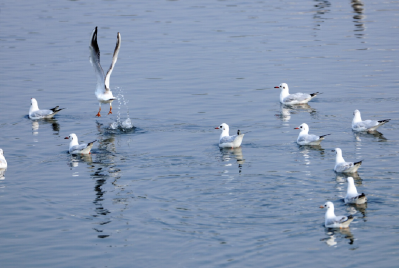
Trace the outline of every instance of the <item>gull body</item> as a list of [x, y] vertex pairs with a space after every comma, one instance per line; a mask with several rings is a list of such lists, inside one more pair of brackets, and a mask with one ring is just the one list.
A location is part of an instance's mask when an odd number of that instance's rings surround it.
[[0, 169], [4, 169], [7, 168], [7, 162], [3, 154], [3, 150], [1, 148], [0, 150]]
[[244, 134], [240, 134], [240, 130], [238, 130], [238, 134], [237, 135], [229, 136], [229, 127], [226, 123], [222, 123], [220, 126], [215, 128], [216, 129], [221, 129], [222, 131], [221, 136], [220, 134], [219, 147], [222, 148], [235, 148], [240, 147], [244, 136]]
[[64, 138], [66, 139], [70, 139], [69, 149], [69, 153], [72, 154], [89, 154], [94, 142], [96, 142], [96, 140], [86, 144], [79, 144], [78, 141], [76, 134], [72, 133], [67, 137]]
[[347, 203], [360, 204], [364, 204], [367, 200], [367, 198], [364, 193], [360, 194], [358, 193], [354, 183], [354, 181], [353, 177], [349, 177], [347, 178], [348, 184], [347, 193], [345, 198], [344, 200], [347, 205]]
[[328, 201], [323, 205], [325, 206], [320, 206], [320, 208], [326, 208], [327, 210], [325, 214], [325, 227], [328, 228], [348, 228], [350, 224], [353, 220], [354, 219], [352, 215], [346, 216], [336, 216], [334, 212], [334, 205], [333, 203]]
[[303, 104], [308, 103], [308, 102], [319, 94], [319, 92], [309, 94], [305, 93], [301, 93], [289, 94], [289, 88], [287, 84], [286, 83], [282, 83], [278, 86], [274, 88], [279, 88], [281, 89], [280, 98], [280, 102], [283, 104], [291, 105], [296, 104]]
[[45, 118], [47, 119], [51, 118], [60, 111], [64, 109], [64, 108], [59, 109], [59, 105], [54, 108], [47, 110], [41, 110], [39, 109], [37, 100], [35, 98], [31, 98], [31, 104], [29, 112], [29, 118], [32, 119], [41, 119]]
[[342, 173], [352, 173], [357, 172], [362, 163], [362, 160], [357, 162], [346, 162], [342, 156], [342, 150], [339, 148], [334, 149], [336, 150], [331, 150], [335, 152], [336, 152], [336, 163], [334, 169], [335, 172]]
[[378, 120], [380, 121], [372, 120], [364, 120], [364, 122], [361, 118], [361, 114], [359, 110], [355, 110], [353, 114], [354, 115], [352, 123], [352, 129], [355, 131], [361, 132], [362, 131], [374, 131], [379, 127], [390, 121], [392, 119]]
[[301, 130], [297, 139], [297, 143], [300, 145], [320, 145], [321, 141], [324, 140], [324, 137], [330, 135], [330, 134], [319, 136], [311, 134], [308, 134], [309, 130], [309, 127], [305, 122], [298, 127], [294, 129], [299, 129]]
[[97, 26], [92, 33], [89, 49], [90, 47], [90, 61], [94, 69], [97, 79], [97, 84], [95, 94], [99, 103], [99, 110], [96, 116], [100, 117], [101, 105], [102, 104], [110, 103], [110, 109], [108, 114], [112, 114], [112, 101], [116, 99], [113, 95], [111, 90], [109, 86], [110, 82], [110, 77], [117, 59], [121, 44], [121, 37], [119, 31], [117, 34], [117, 39], [116, 46], [114, 51], [111, 65], [109, 69], [105, 75], [100, 63], [100, 52], [99, 47], [97, 41]]

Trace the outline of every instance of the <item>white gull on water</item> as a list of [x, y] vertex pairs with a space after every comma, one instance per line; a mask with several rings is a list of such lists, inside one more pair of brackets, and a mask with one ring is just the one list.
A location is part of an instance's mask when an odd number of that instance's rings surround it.
[[78, 141], [76, 134], [72, 133], [67, 137], [64, 138], [66, 139], [70, 139], [69, 149], [69, 153], [72, 154], [89, 154], [94, 142], [96, 142], [96, 140], [89, 143], [79, 144]]
[[305, 93], [301, 93], [289, 94], [289, 88], [287, 84], [286, 83], [282, 83], [278, 86], [274, 88], [281, 88], [280, 101], [283, 104], [293, 105], [294, 104], [303, 104], [308, 103], [308, 102], [319, 94], [321, 93], [317, 92], [309, 94]]
[[320, 208], [326, 208], [327, 210], [325, 214], [325, 227], [330, 228], [348, 228], [350, 224], [353, 220], [354, 219], [352, 215], [346, 216], [336, 216], [334, 212], [334, 205], [333, 203], [328, 201], [323, 205], [325, 206], [320, 206]]
[[64, 109], [64, 108], [59, 109], [59, 105], [54, 108], [47, 110], [40, 110], [38, 106], [37, 100], [35, 98], [31, 98], [31, 104], [29, 112], [29, 118], [32, 119], [41, 119], [45, 118], [47, 119], [51, 118], [60, 111]]
[[353, 114], [354, 116], [352, 123], [352, 129], [355, 131], [374, 131], [379, 127], [390, 121], [392, 119], [386, 119], [377, 121], [375, 120], [364, 120], [364, 122], [361, 118], [361, 114], [359, 110], [355, 110]]
[[3, 169], [7, 168], [7, 162], [3, 154], [3, 150], [1, 148], [0, 150], [0, 168]]
[[334, 148], [336, 149], [331, 151], [336, 152], [336, 163], [334, 169], [335, 172], [342, 173], [352, 173], [357, 172], [358, 168], [361, 166], [362, 162], [362, 160], [357, 162], [346, 162], [342, 156], [342, 150], [339, 148]]
[[301, 130], [298, 137], [297, 142], [300, 145], [319, 145], [326, 135], [327, 136], [331, 134], [327, 134], [320, 136], [315, 135], [311, 134], [308, 134], [309, 130], [309, 127], [305, 122], [298, 127], [293, 129], [299, 129]]
[[229, 136], [229, 127], [226, 123], [222, 123], [220, 126], [215, 128], [216, 129], [221, 129], [222, 131], [219, 142], [219, 147], [224, 148], [235, 148], [240, 147], [241, 144], [244, 136], [244, 134], [240, 134], [240, 130], [238, 130], [237, 135]]
[[367, 200], [367, 199], [364, 193], [360, 194], [358, 193], [354, 183], [354, 181], [353, 177], [349, 177], [347, 178], [348, 184], [347, 193], [345, 199], [344, 198], [345, 203], [364, 204]]
[[109, 87], [110, 81], [110, 77], [117, 59], [121, 44], [121, 37], [119, 31], [117, 34], [117, 40], [116, 45], [112, 59], [111, 65], [105, 76], [100, 63], [100, 52], [99, 47], [97, 41], [97, 28], [96, 26], [91, 36], [90, 49], [90, 61], [93, 67], [97, 77], [97, 84], [95, 94], [99, 102], [99, 110], [96, 116], [100, 117], [101, 105], [103, 102], [104, 104], [109, 103], [110, 105], [110, 109], [108, 114], [112, 114], [112, 102], [116, 99], [113, 95]]

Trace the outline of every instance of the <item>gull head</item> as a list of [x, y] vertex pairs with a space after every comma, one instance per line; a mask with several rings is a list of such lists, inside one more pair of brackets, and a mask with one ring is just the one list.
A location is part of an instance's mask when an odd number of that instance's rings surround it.
[[0, 156], [4, 155], [3, 154], [3, 150], [1, 148], [0, 150]]
[[329, 201], [327, 202], [323, 205], [320, 206], [320, 208], [324, 208], [329, 209], [330, 208], [334, 208], [334, 206], [332, 202]]
[[76, 134], [72, 133], [69, 135], [70, 136], [63, 138], [66, 139], [70, 139], [71, 141], [76, 140], [77, 140], [77, 138]]
[[332, 152], [336, 152], [336, 155], [340, 154], [341, 156], [342, 154], [342, 150], [339, 148], [334, 148], [336, 149], [332, 150]]
[[356, 109], [353, 113], [353, 115], [360, 115], [360, 111]]
[[302, 131], [307, 131], [308, 133], [309, 129], [309, 128], [307, 124], [306, 123], [302, 123], [299, 127], [293, 128], [296, 129], [300, 129]]
[[289, 89], [287, 84], [286, 83], [282, 83], [278, 86], [280, 87], [276, 86], [275, 88], [280, 88], [282, 90], [288, 90]]
[[229, 132], [229, 127], [226, 123], [222, 123], [222, 124], [219, 125], [221, 126], [214, 128], [217, 129], [222, 129], [220, 130], [224, 131], [228, 130]]

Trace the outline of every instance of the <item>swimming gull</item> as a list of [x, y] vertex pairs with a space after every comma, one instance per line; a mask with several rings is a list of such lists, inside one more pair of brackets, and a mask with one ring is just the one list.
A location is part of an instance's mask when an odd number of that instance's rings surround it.
[[222, 148], [235, 148], [240, 147], [241, 144], [244, 136], [244, 134], [240, 134], [240, 130], [238, 130], [237, 135], [229, 136], [229, 127], [226, 123], [222, 123], [220, 126], [215, 128], [216, 129], [221, 129], [222, 131], [221, 136], [220, 134], [219, 147]]
[[354, 219], [352, 215], [346, 216], [336, 216], [334, 212], [334, 205], [333, 203], [328, 201], [323, 205], [325, 206], [320, 206], [320, 208], [326, 208], [327, 210], [325, 214], [325, 227], [330, 228], [348, 228], [350, 224], [353, 220]]
[[362, 204], [364, 204], [367, 200], [367, 198], [364, 193], [360, 194], [358, 193], [354, 183], [354, 181], [353, 177], [349, 177], [347, 178], [348, 184], [347, 193], [345, 199], [344, 198], [345, 203]]
[[307, 103], [313, 98], [319, 94], [321, 94], [319, 92], [311, 93], [312, 94], [301, 93], [289, 94], [289, 88], [287, 84], [286, 83], [282, 83], [278, 86], [274, 88], [281, 88], [280, 101], [283, 104], [293, 105], [294, 104], [303, 104]]
[[361, 118], [361, 114], [359, 110], [355, 110], [353, 114], [354, 114], [354, 117], [352, 123], [352, 129], [355, 131], [374, 131], [379, 127], [390, 121], [392, 119], [378, 120], [380, 121], [372, 120], [364, 120], [364, 122]]
[[31, 104], [29, 112], [29, 118], [32, 119], [41, 119], [45, 118], [47, 119], [51, 118], [60, 111], [64, 109], [64, 108], [59, 109], [59, 105], [54, 108], [47, 110], [40, 110], [38, 106], [37, 100], [35, 98], [31, 98]]
[[96, 140], [86, 144], [79, 144], [78, 141], [76, 134], [72, 133], [67, 137], [65, 137], [65, 139], [69, 139], [71, 140], [69, 146], [69, 153], [72, 154], [89, 154], [94, 142], [98, 141]]
[[7, 168], [7, 162], [3, 154], [3, 150], [1, 148], [0, 150], [0, 168], [3, 169]]
[[361, 166], [362, 162], [362, 160], [357, 162], [345, 162], [344, 158], [342, 156], [342, 150], [339, 148], [334, 148], [336, 149], [331, 151], [334, 152], [336, 152], [336, 163], [334, 169], [335, 172], [342, 173], [352, 173], [357, 172], [358, 168]]
[[319, 145], [326, 135], [327, 136], [331, 134], [328, 134], [320, 136], [319, 136], [311, 134], [308, 134], [309, 130], [309, 127], [305, 122], [298, 127], [293, 129], [299, 129], [301, 130], [298, 137], [297, 142], [300, 145]]

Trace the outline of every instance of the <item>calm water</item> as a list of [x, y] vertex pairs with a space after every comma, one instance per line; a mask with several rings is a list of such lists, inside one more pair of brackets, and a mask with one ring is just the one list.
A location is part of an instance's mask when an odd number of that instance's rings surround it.
[[[95, 2], [77, 1], [21, 3], [17, 1], [1, 1], [1, 29], [0, 48], [2, 92], [0, 100], [0, 143], [9, 165], [4, 180], [0, 181], [0, 267], [306, 267], [397, 267], [399, 247], [399, 180], [398, 1], [221, 1], [200, 1], [99, 1]], [[103, 68], [109, 67], [118, 31], [122, 37], [121, 52], [110, 81], [114, 95], [123, 94], [126, 105], [114, 103], [114, 115], [106, 116], [107, 106], [103, 105], [103, 117], [96, 119], [98, 104], [94, 94], [96, 79], [88, 58], [90, 35], [95, 26], [99, 27], [99, 43]], [[333, 173], [335, 156], [330, 150], [341, 147], [346, 161], [365, 159], [355, 179], [359, 191], [368, 194], [368, 204], [363, 207], [346, 206], [342, 202], [347, 186], [344, 178]], [[291, 92], [324, 92], [306, 106], [289, 109], [279, 105], [279, 91], [272, 87], [288, 82]], [[324, 212], [318, 207], [328, 201], [334, 202], [337, 214], [353, 214], [355, 218], [348, 231], [324, 229]], [[351, 129], [352, 112], [359, 108], [364, 119], [393, 119], [377, 134], [354, 134]], [[229, 123], [232, 134], [239, 128], [245, 135], [241, 149], [221, 151], [217, 146], [220, 131], [213, 128], [224, 122]], [[319, 148], [299, 147], [295, 142], [299, 131], [292, 129], [307, 122], [313, 134], [330, 134]], [[74, 132], [82, 143], [98, 139], [89, 157], [74, 157], [67, 154], [68, 142], [64, 138]], [[30, 121], [27, 117], [31, 97], [37, 98], [40, 108], [65, 107], [53, 120]], [[107, 130], [107, 126], [116, 120], [119, 112], [123, 120], [128, 113], [136, 129], [127, 132]]]

